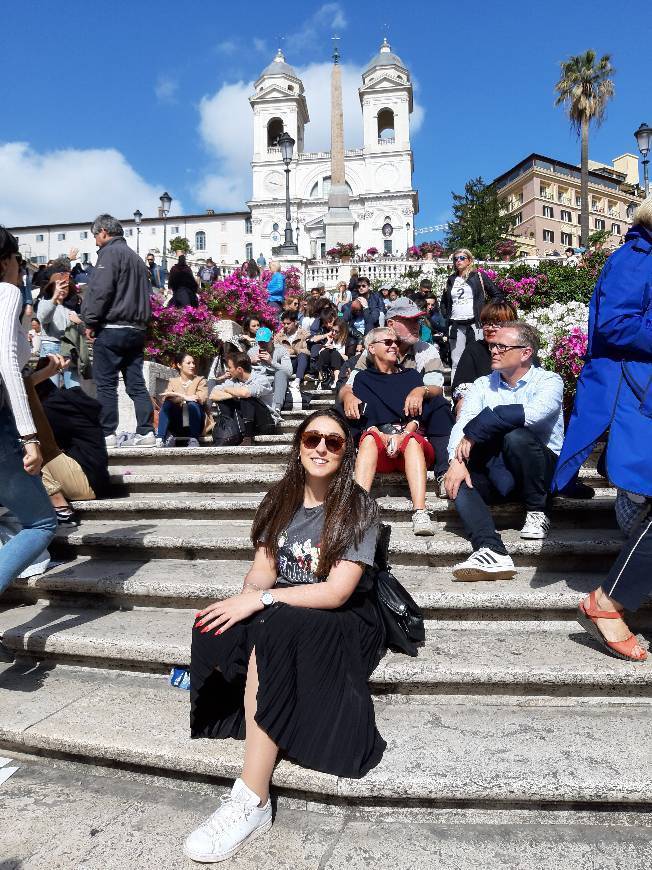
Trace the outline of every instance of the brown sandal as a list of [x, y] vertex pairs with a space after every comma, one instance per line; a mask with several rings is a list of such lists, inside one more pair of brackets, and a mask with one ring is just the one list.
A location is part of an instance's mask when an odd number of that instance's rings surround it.
[[619, 612], [598, 610], [595, 591], [592, 591], [589, 596], [587, 606], [583, 600], [578, 606], [577, 619], [580, 625], [596, 640], [615, 657], [626, 660], [638, 662], [646, 661], [648, 653], [641, 647], [634, 633], [623, 641], [610, 641], [606, 639], [596, 624], [596, 619], [610, 619], [623, 618]]

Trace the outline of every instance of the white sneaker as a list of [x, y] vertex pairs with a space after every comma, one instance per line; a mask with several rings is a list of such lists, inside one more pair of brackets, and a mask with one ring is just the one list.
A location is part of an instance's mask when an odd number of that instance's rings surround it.
[[511, 556], [496, 553], [488, 548], [484, 547], [472, 553], [468, 559], [454, 566], [452, 572], [455, 578], [462, 581], [489, 580], [509, 579], [517, 573]]
[[112, 435], [105, 436], [105, 443], [107, 448], [117, 447], [117, 438], [116, 433], [110, 434]]
[[130, 446], [139, 447], [154, 447], [156, 443], [156, 439], [153, 431], [143, 435], [136, 434], [134, 437]]
[[200, 446], [199, 441], [195, 438], [189, 438], [187, 444], [188, 448], [199, 448]]
[[418, 536], [432, 536], [435, 532], [431, 519], [428, 513], [425, 509], [417, 509], [412, 516], [412, 523], [413, 533]]
[[259, 807], [259, 797], [248, 788], [241, 779], [236, 779], [230, 794], [222, 796], [220, 808], [187, 837], [184, 846], [185, 855], [195, 861], [205, 863], [219, 862], [232, 857], [249, 841], [255, 839], [268, 831], [272, 824], [272, 814], [271, 803], [269, 799], [263, 807]]
[[529, 511], [526, 514], [525, 523], [520, 533], [521, 539], [545, 539], [549, 533], [551, 525], [550, 519], [543, 512]]

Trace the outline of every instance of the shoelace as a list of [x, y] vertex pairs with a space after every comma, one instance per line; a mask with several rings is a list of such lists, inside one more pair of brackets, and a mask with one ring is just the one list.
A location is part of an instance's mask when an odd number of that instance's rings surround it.
[[220, 806], [205, 823], [205, 827], [215, 834], [221, 834], [229, 830], [234, 822], [238, 821], [242, 816], [246, 820], [248, 820], [253, 808], [233, 799], [229, 793], [220, 797]]

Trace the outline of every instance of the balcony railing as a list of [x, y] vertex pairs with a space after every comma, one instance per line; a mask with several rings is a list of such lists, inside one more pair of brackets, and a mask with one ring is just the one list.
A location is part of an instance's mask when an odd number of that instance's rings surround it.
[[394, 145], [395, 143], [395, 139], [394, 137], [388, 138], [380, 138], [379, 136], [378, 140], [378, 144], [382, 146], [387, 145]]
[[554, 195], [552, 191], [547, 191], [541, 190], [540, 196], [544, 199], [551, 201], [554, 201]]

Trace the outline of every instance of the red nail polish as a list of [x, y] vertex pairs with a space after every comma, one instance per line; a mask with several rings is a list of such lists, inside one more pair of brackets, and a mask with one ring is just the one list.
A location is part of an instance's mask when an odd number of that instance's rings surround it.
[[214, 633], [217, 635], [221, 635], [223, 631], [223, 629], [219, 629]]
[[208, 627], [206, 627], [201, 629], [201, 633], [204, 633], [209, 630]]

